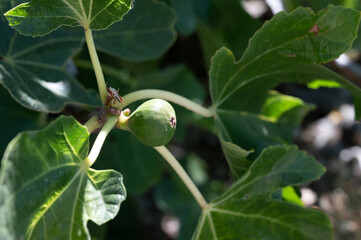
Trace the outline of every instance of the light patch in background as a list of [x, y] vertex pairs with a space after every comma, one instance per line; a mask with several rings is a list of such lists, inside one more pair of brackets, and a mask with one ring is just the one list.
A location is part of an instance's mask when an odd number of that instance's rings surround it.
[[315, 205], [315, 204], [317, 201], [318, 200], [317, 195], [315, 192], [308, 188], [303, 188], [299, 191], [301, 191], [301, 200], [306, 206], [310, 206]]
[[342, 161], [348, 162], [352, 160], [352, 159], [356, 159], [358, 163], [359, 168], [361, 171], [361, 147], [359, 146], [355, 146], [348, 148], [344, 149], [340, 152], [339, 157]]
[[209, 179], [207, 168], [207, 165], [205, 161], [197, 155], [192, 153], [187, 158], [187, 162], [186, 169], [192, 179], [197, 186], [203, 185], [206, 184]]
[[352, 62], [350, 58], [345, 54], [341, 54], [335, 61], [338, 65], [342, 66], [346, 66], [350, 64]]
[[175, 217], [170, 215], [166, 215], [162, 217], [161, 224], [161, 229], [170, 237], [174, 239], [175, 239], [178, 237], [181, 224], [178, 218]]
[[321, 209], [326, 212], [331, 216], [333, 216], [334, 226], [338, 228], [338, 236], [340, 233], [347, 234], [351, 234], [348, 236], [356, 236], [356, 238], [353, 237], [349, 239], [358, 239], [360, 228], [360, 224], [356, 212], [359, 210], [350, 208], [350, 198], [348, 194], [341, 188], [337, 188], [336, 190], [330, 193], [325, 194], [321, 196], [319, 201]]
[[351, 127], [355, 122], [355, 113], [354, 106], [350, 104], [342, 104], [339, 109], [331, 112], [327, 116], [316, 121], [307, 128], [304, 132], [302, 138], [307, 140], [311, 142], [312, 146], [317, 149], [323, 148], [330, 143], [339, 141], [342, 136], [342, 132], [344, 127]]
[[69, 83], [64, 81], [54, 82], [49, 82], [36, 78], [32, 79], [41, 85], [41, 86], [45, 88], [49, 91], [53, 93], [53, 94], [61, 97], [68, 98], [70, 92]]
[[[361, 66], [357, 61], [359, 58], [359, 51], [356, 49], [351, 48], [351, 49], [347, 51], [347, 52], [340, 55], [335, 61], [335, 62], [338, 67], [348, 69], [346, 70], [350, 71], [356, 75], [360, 76], [361, 74]], [[357, 1], [353, 1], [351, 2], [355, 2]]]
[[326, 146], [330, 141], [334, 139], [338, 139], [341, 133], [337, 123], [333, 121], [334, 120], [328, 117], [327, 117], [319, 120], [315, 122], [315, 123], [312, 130], [314, 140], [313, 141], [313, 146], [318, 149], [320, 149]]
[[277, 14], [279, 12], [284, 11], [284, 7], [282, 1], [280, 0], [265, 0], [265, 1], [271, 10], [273, 14]]
[[331, 214], [335, 214], [337, 212], [347, 212], [347, 208], [346, 204], [349, 200], [349, 198], [347, 194], [341, 188], [337, 188], [334, 192], [327, 194], [323, 195], [320, 199], [320, 207], [325, 210], [329, 213]]
[[261, 125], [261, 129], [263, 133], [265, 136], [269, 136], [269, 133], [267, 129], [264, 125]]
[[342, 118], [342, 125], [345, 126], [349, 127], [355, 123], [355, 109], [353, 105], [349, 104], [342, 104], [339, 110]]
[[263, 0], [244, 0], [240, 2], [243, 8], [248, 14], [254, 18], [258, 18], [260, 17], [267, 12], [268, 8], [266, 4]]
[[66, 62], [65, 67], [66, 70], [70, 75], [75, 76], [78, 74], [78, 70], [76, 65], [74, 61], [72, 60], [74, 59], [70, 59]]

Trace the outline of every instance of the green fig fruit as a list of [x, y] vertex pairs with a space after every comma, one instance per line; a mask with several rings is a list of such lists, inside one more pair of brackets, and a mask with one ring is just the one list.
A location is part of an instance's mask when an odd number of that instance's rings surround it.
[[128, 123], [128, 127], [129, 129], [139, 141], [146, 145], [151, 146], [161, 146], [167, 144], [172, 138], [174, 134], [176, 127], [176, 117], [175, 112], [173, 108], [168, 102], [161, 99], [153, 99], [143, 103], [129, 116]]

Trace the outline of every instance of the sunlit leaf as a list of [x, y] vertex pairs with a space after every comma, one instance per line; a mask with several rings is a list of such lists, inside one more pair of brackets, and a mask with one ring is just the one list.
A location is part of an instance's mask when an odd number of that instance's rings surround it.
[[308, 87], [312, 89], [317, 89], [321, 87], [325, 87], [332, 88], [343, 87], [337, 82], [327, 80], [317, 79], [316, 80], [311, 82], [307, 84], [307, 88]]
[[290, 186], [289, 186], [282, 189], [282, 198], [289, 202], [291, 202], [302, 206], [304, 205], [300, 198], [300, 197], [297, 193], [294, 187]]
[[132, 0], [81, 0], [77, 1], [73, 0], [59, 0], [55, 1], [51, 0], [33, 0], [22, 4], [8, 11], [5, 15], [11, 26], [22, 34], [34, 36], [43, 36], [62, 26], [68, 26], [75, 27], [80, 26], [87, 29], [100, 30], [106, 28], [115, 22], [121, 20], [124, 15], [132, 8]]
[[3, 157], [0, 178], [0, 239], [67, 239], [71, 240], [78, 239], [89, 239], [89, 234], [86, 225], [89, 219], [99, 225], [104, 223], [115, 217], [126, 194], [122, 181], [122, 177], [119, 173], [112, 170], [97, 171], [89, 168], [86, 160], [89, 146], [87, 129], [72, 118], [60, 117], [45, 129], [40, 131], [24, 132], [20, 134], [10, 142]]

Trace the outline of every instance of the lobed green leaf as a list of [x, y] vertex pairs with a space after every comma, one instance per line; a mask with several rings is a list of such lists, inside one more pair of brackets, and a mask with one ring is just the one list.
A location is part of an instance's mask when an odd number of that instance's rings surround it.
[[[310, 9], [298, 8], [290, 14], [280, 13], [266, 23], [251, 39], [248, 47], [240, 61], [236, 63], [232, 51], [222, 47], [213, 57], [210, 72], [210, 90], [216, 113], [216, 124], [218, 135], [224, 140], [220, 142], [229, 142], [237, 145], [247, 150], [255, 150], [255, 156], [268, 146], [291, 143], [293, 130], [298, 126], [302, 118], [311, 108], [300, 101], [283, 96], [270, 96], [269, 90], [284, 82], [310, 83], [317, 79], [337, 83], [328, 86], [340, 85], [351, 92], [354, 99], [357, 119], [361, 119], [361, 89], [345, 79], [322, 66], [317, 65], [334, 59], [351, 47], [352, 43], [356, 36], [357, 27], [360, 20], [360, 14], [356, 11], [339, 7], [331, 6], [315, 15]], [[228, 162], [234, 162], [231, 158]]]
[[271, 194], [280, 189], [289, 185], [302, 184], [318, 179], [326, 170], [313, 159], [309, 157], [304, 153], [299, 151], [296, 147], [283, 147], [271, 147], [264, 150], [244, 176], [234, 183], [225, 193], [214, 200], [203, 211], [194, 234], [193, 239], [252, 239], [294, 239], [321, 240], [331, 239], [332, 235], [330, 223], [326, 215], [319, 211], [314, 209], [308, 209], [292, 203], [284, 202], [277, 200], [270, 200]]
[[100, 30], [105, 29], [115, 22], [120, 21], [125, 14], [132, 8], [132, 0], [55, 0], [32, 0], [32, 1], [24, 3], [8, 11], [5, 15], [11, 27], [12, 27], [22, 34], [34, 36], [43, 36], [57, 29], [62, 26], [68, 26], [75, 27], [80, 26], [86, 29]]
[[[298, 6], [311, 7], [314, 11], [318, 11], [325, 8], [329, 5], [331, 4], [336, 5], [340, 5], [344, 7], [354, 9], [360, 11], [361, 9], [361, 2], [359, 1], [338, 1], [328, 0], [316, 1], [286, 0], [282, 0], [283, 3], [287, 12], [295, 9]], [[359, 26], [357, 36], [357, 38], [354, 42], [352, 48], [359, 50], [361, 49], [361, 29]]]
[[115, 217], [122, 201], [124, 201], [126, 194], [122, 181], [122, 177], [119, 173], [112, 170], [97, 171], [89, 168], [86, 159], [88, 152], [89, 144], [88, 140], [89, 136], [87, 129], [72, 118], [66, 117], [60, 117], [45, 129], [40, 131], [24, 132], [20, 134], [10, 142], [3, 158], [0, 176], [0, 239], [89, 239], [89, 234], [86, 225], [89, 219], [100, 225]]

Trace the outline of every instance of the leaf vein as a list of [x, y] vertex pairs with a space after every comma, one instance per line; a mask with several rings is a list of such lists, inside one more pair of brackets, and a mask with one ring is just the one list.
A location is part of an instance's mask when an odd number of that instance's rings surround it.
[[252, 218], [257, 218], [268, 221], [272, 223], [276, 223], [276, 224], [284, 226], [292, 230], [293, 231], [298, 232], [302, 235], [304, 235], [304, 231], [303, 233], [302, 230], [298, 229], [295, 227], [291, 225], [286, 223], [287, 222], [282, 222], [276, 219], [256, 214], [248, 214], [237, 212], [233, 212], [228, 210], [216, 208], [211, 208], [210, 211], [237, 216], [241, 217]]
[[75, 210], [77, 203], [77, 201], [79, 196], [80, 188], [82, 184], [84, 177], [85, 172], [82, 172], [76, 193], [76, 198], [75, 196], [76, 201], [74, 201], [74, 205], [73, 206], [71, 220], [70, 225], [69, 236], [69, 240], [73, 239], [72, 238], [73, 227], [75, 220], [74, 222]]
[[10, 195], [7, 196], [6, 200], [3, 205], [5, 206], [7, 202], [8, 202], [14, 198], [17, 194], [18, 193], [28, 186], [30, 185], [50, 172], [51, 172], [58, 169], [64, 167], [77, 166], [81, 167], [80, 166], [79, 164], [72, 164], [66, 163], [68, 164], [63, 164], [53, 168], [48, 169], [47, 171], [25, 183], [19, 188]]
[[[56, 65], [50, 64], [45, 63], [33, 62], [22, 60], [17, 60], [13, 62], [16, 63], [18, 63], [24, 65], [34, 66], [44, 68], [59, 70], [63, 71], [65, 70], [61, 67]], [[23, 68], [18, 65], [15, 66], [15, 67], [23, 70], [28, 72], [32, 74], [32, 76], [36, 77], [37, 76], [33, 73], [32, 73], [24, 68]]]
[[[250, 185], [259, 180], [263, 178], [269, 177], [285, 173], [304, 174], [307, 172], [301, 169], [297, 170], [293, 170], [285, 169], [284, 171], [274, 172], [266, 174], [267, 175], [258, 176], [252, 179], [252, 180], [238, 188], [238, 189], [231, 193], [226, 197], [218, 201], [213, 203], [213, 206], [217, 206], [231, 198], [236, 195]], [[241, 184], [243, 181], [239, 182], [238, 182], [237, 186]], [[249, 170], [252, 171], [252, 169]], [[312, 174], [312, 169], [311, 172]], [[267, 192], [266, 194], [268, 194]]]
[[[69, 139], [66, 132], [65, 126], [63, 124], [62, 128], [63, 126], [63, 133], [62, 131], [65, 141], [66, 139], [66, 142], [74, 155], [75, 155], [79, 162], [81, 162], [82, 161], [80, 157], [76, 151], [75, 150], [73, 146], [69, 140]], [[78, 140], [79, 142], [79, 139]]]
[[64, 3], [77, 15], [78, 19], [77, 19], [80, 24], [82, 24], [83, 20], [82, 16], [81, 15], [70, 3], [65, 0], [62, 0], [63, 4]]
[[34, 50], [35, 51], [39, 48], [46, 45], [54, 43], [63, 43], [63, 45], [65, 41], [70, 42], [77, 42], [81, 40], [82, 42], [82, 38], [70, 37], [64, 37], [60, 38], [52, 38], [38, 43], [33, 45], [32, 46], [25, 49], [16, 53], [17, 54], [12, 55], [12, 58], [16, 58], [18, 57]]
[[[90, 19], [90, 23], [101, 13], [105, 10], [112, 4], [113, 4], [114, 1], [110, 1], [106, 6], [103, 6], [105, 7], [98, 12]], [[126, 5], [122, 2], [120, 2], [124, 4], [122, 5]]]
[[[27, 232], [30, 231], [28, 236], [30, 237], [37, 224], [39, 221], [45, 214], [54, 204], [62, 195], [69, 187], [82, 171], [78, 171], [71, 181], [67, 184], [61, 192], [57, 194], [55, 198], [44, 208], [39, 215], [36, 215], [36, 219], [35, 217], [32, 222], [27, 231]], [[32, 212], [32, 214], [30, 216], [34, 214]], [[34, 210], [37, 211], [38, 209]]]
[[211, 215], [210, 211], [208, 211], [207, 214], [208, 217], [210, 222], [210, 226], [211, 228], [212, 234], [215, 240], [218, 240], [218, 238], [215, 228], [213, 221], [213, 219]]

